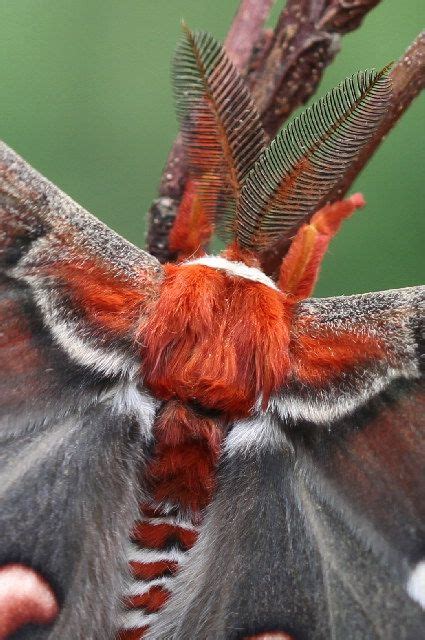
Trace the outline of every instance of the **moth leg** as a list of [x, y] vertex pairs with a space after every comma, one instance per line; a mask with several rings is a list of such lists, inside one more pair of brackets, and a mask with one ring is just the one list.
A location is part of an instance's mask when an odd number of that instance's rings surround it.
[[349, 198], [326, 205], [314, 214], [309, 224], [305, 224], [300, 228], [291, 244], [290, 248], [281, 265], [279, 279], [279, 288], [295, 302], [308, 297], [311, 295], [318, 277], [322, 260], [330, 242], [338, 231], [343, 221], [353, 213], [356, 209], [364, 206], [365, 202], [361, 194], [355, 194]]
[[[209, 241], [214, 231], [214, 226], [206, 212], [199, 194], [199, 180], [189, 179], [186, 186], [169, 239], [169, 246], [171, 251], [177, 254], [177, 260], [182, 261], [189, 258], [196, 258], [205, 254], [205, 248]], [[213, 189], [212, 184], [210, 192], [212, 194]]]

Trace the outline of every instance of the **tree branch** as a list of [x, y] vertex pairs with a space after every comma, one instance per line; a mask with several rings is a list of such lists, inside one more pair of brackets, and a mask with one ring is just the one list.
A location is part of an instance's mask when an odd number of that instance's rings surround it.
[[[425, 30], [416, 39], [409, 47], [403, 56], [395, 65], [390, 74], [392, 82], [392, 95], [390, 107], [386, 116], [373, 138], [363, 149], [357, 160], [343, 179], [327, 197], [325, 201], [330, 202], [343, 198], [359, 173], [364, 167], [377, 149], [388, 133], [404, 113], [414, 99], [425, 86]], [[290, 242], [286, 240], [262, 254], [262, 266], [266, 273], [273, 276], [277, 273], [283, 257], [286, 253]]]
[[225, 48], [228, 54], [239, 71], [244, 74], [247, 72], [249, 63], [251, 59], [253, 51], [261, 36], [263, 25], [269, 14], [275, 0], [242, 0], [236, 14], [224, 43]]
[[255, 53], [254, 64], [258, 67], [250, 76], [250, 83], [254, 99], [262, 116], [263, 124], [269, 136], [273, 137], [291, 113], [298, 107], [304, 104], [315, 92], [325, 69], [332, 61], [339, 50], [341, 36], [357, 28], [368, 11], [377, 5], [380, 0], [287, 0], [286, 6], [279, 18], [272, 37], [266, 43], [263, 51]]

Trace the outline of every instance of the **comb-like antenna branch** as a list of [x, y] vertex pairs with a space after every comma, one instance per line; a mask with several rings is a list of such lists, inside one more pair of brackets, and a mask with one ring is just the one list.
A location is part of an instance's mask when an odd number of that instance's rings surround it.
[[389, 105], [391, 87], [386, 68], [379, 73], [372, 71], [360, 72], [347, 79], [304, 112], [284, 129], [262, 154], [245, 181], [237, 214], [237, 237], [240, 244], [246, 249], [263, 248], [272, 244], [279, 238], [291, 236], [300, 223], [314, 212], [345, 174], [364, 146], [378, 129]]
[[[178, 116], [180, 123], [190, 179], [196, 181], [199, 196], [210, 219], [221, 220], [227, 215], [229, 201], [233, 201], [232, 211], [239, 198], [244, 178], [264, 147], [264, 135], [260, 120], [247, 88], [221, 46], [211, 35], [205, 32], [192, 32], [184, 25], [184, 35], [175, 55], [172, 73]], [[231, 215], [228, 224], [233, 222]]]
[[[413, 101], [425, 87], [425, 32], [422, 32], [411, 44], [403, 55], [394, 66], [389, 75], [392, 87], [390, 104], [386, 114], [380, 126], [370, 140], [362, 149], [358, 157], [349, 170], [336, 185], [333, 191], [328, 197], [330, 202], [342, 199], [350, 188], [353, 182], [383, 141], [390, 130], [394, 127]], [[283, 238], [278, 244], [265, 250], [261, 256], [261, 263], [264, 270], [267, 274], [274, 276], [278, 274], [282, 259], [286, 255], [290, 242]]]

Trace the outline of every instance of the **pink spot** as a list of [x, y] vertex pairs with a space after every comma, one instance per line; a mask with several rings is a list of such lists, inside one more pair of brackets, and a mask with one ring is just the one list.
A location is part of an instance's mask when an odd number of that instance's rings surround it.
[[0, 640], [5, 640], [8, 635], [16, 631], [27, 623], [47, 624], [53, 621], [57, 615], [59, 610], [55, 596], [52, 590], [45, 580], [33, 570], [25, 566], [17, 564], [9, 564], [0, 568]]
[[362, 194], [360, 193], [356, 193], [352, 195], [347, 199], [347, 200], [353, 204], [355, 208], [360, 208], [364, 207], [366, 203], [364, 198]]

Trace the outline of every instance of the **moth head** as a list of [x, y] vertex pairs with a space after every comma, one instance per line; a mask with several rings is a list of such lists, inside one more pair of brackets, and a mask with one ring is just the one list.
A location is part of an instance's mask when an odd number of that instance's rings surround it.
[[159, 397], [164, 399], [177, 398], [188, 403], [197, 403], [230, 416], [246, 416], [259, 401], [266, 405], [271, 393], [281, 386], [288, 373], [289, 313], [285, 298], [273, 282], [258, 269], [220, 257], [209, 256], [192, 262], [165, 266], [166, 275], [155, 310], [142, 329], [143, 355], [147, 383]]

